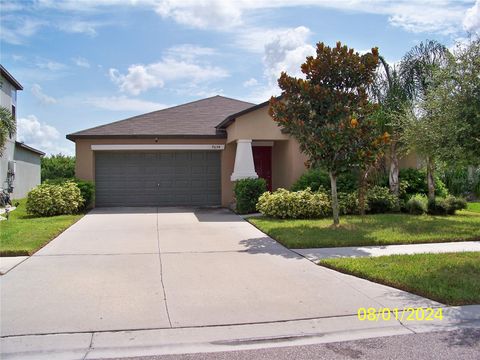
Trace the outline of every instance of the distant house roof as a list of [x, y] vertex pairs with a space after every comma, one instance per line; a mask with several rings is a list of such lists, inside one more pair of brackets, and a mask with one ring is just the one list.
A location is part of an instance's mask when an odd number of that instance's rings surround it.
[[16, 141], [15, 144], [20, 147], [24, 149], [37, 154], [44, 157], [45, 153], [41, 151], [27, 145], [21, 142]]
[[7, 79], [17, 90], [23, 90], [23, 86], [5, 69], [3, 65], [0, 64], [0, 71], [1, 75]]
[[139, 138], [156, 136], [166, 138], [175, 138], [182, 137], [186, 138], [217, 137], [226, 137], [225, 131], [215, 127], [232, 113], [237, 113], [241, 111], [252, 107], [255, 104], [217, 95], [212, 97], [195, 101], [165, 109], [152, 112], [104, 125], [99, 126], [67, 135], [67, 139], [72, 140], [83, 138], [130, 138], [135, 137]]

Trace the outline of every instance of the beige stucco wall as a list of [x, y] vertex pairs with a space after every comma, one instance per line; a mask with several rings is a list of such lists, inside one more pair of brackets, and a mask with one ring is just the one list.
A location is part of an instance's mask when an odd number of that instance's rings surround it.
[[275, 123], [268, 113], [268, 106], [266, 106], [238, 117], [227, 129], [227, 143], [235, 141], [239, 139], [266, 140], [288, 140], [288, 135], [282, 133], [279, 126]]

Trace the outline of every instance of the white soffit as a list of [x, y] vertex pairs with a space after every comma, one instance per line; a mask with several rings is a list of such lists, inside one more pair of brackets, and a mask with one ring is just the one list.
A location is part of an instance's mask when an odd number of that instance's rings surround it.
[[91, 150], [96, 151], [128, 150], [223, 150], [226, 146], [223, 144], [101, 144], [97, 145], [91, 145]]

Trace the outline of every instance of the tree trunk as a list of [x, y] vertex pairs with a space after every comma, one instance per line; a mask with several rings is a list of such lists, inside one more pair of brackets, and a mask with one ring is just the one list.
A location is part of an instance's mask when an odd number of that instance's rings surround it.
[[359, 212], [361, 216], [365, 215], [365, 203], [366, 183], [367, 171], [361, 170], [360, 171], [359, 181], [358, 198], [359, 208]]
[[435, 199], [435, 192], [434, 171], [434, 162], [432, 158], [428, 156], [427, 161], [427, 179], [428, 193], [428, 197], [431, 201]]
[[333, 225], [338, 227], [339, 223], [339, 208], [337, 192], [337, 179], [336, 174], [335, 174], [330, 171], [329, 173], [331, 182], [332, 205], [333, 219]]
[[398, 197], [399, 195], [399, 163], [397, 151], [397, 146], [396, 142], [392, 142], [390, 148], [390, 161], [389, 180], [389, 184], [390, 190], [394, 195]]

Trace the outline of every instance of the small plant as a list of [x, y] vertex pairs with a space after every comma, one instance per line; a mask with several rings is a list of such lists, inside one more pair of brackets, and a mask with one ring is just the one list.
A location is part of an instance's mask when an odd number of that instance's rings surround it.
[[420, 215], [426, 213], [427, 211], [428, 200], [426, 195], [424, 194], [415, 194], [406, 202], [405, 206], [405, 210], [409, 213], [415, 215]]
[[236, 211], [241, 214], [245, 214], [252, 213], [256, 211], [256, 205], [259, 198], [263, 193], [267, 191], [266, 181], [261, 178], [253, 179], [255, 178], [247, 178], [245, 179], [241, 179], [235, 182], [234, 189], [235, 196], [236, 200]]
[[398, 198], [390, 192], [388, 188], [379, 186], [375, 186], [367, 191], [366, 196], [366, 203], [368, 207], [368, 211], [371, 213], [385, 213], [399, 210]]
[[294, 192], [283, 189], [279, 189], [273, 193], [267, 192], [260, 197], [256, 207], [263, 215], [279, 218], [287, 218], [291, 219], [302, 218], [318, 218], [327, 216], [331, 214], [331, 202], [329, 197], [326, 193], [320, 192], [313, 192], [308, 188], [305, 190]]
[[27, 196], [26, 210], [28, 214], [36, 216], [51, 216], [77, 213], [81, 208], [83, 204], [83, 199], [80, 190], [74, 182], [68, 182], [62, 185], [57, 185], [43, 184], [38, 186], [29, 192]]
[[[359, 207], [358, 196], [357, 192], [353, 192], [351, 193], [338, 193], [339, 205], [340, 210], [340, 214], [344, 215], [357, 214], [359, 213]], [[367, 207], [368, 209], [368, 204]]]

